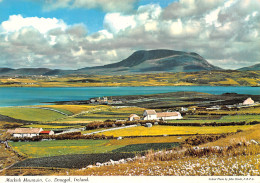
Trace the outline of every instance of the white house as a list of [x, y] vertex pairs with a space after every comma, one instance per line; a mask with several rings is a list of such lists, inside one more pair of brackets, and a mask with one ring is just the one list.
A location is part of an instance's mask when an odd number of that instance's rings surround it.
[[247, 98], [243, 103], [243, 105], [253, 105], [254, 104], [254, 100], [251, 99], [253, 98]]
[[182, 119], [183, 118], [181, 114], [178, 112], [163, 112], [161, 113], [157, 113], [157, 119], [167, 120], [176, 119]]
[[15, 128], [17, 129], [6, 131], [11, 134], [12, 134], [13, 137], [23, 138], [24, 137], [32, 137], [39, 136], [40, 132], [44, 130], [41, 128]]
[[155, 110], [145, 110], [143, 114], [144, 118], [142, 119], [147, 120], [156, 120], [157, 118], [157, 114]]
[[131, 114], [128, 119], [130, 121], [136, 121], [140, 120], [140, 117], [139, 116], [135, 114]]
[[156, 111], [154, 110], [145, 110], [143, 114], [144, 118], [142, 119], [147, 120], [161, 120], [159, 119], [166, 120], [177, 119], [181, 119], [183, 118], [181, 114], [182, 113], [176, 112], [168, 112], [156, 113]]

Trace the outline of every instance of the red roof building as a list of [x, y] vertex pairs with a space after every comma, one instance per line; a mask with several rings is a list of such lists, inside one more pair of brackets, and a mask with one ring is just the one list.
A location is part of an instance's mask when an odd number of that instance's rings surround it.
[[52, 131], [42, 131], [41, 130], [40, 135], [54, 135], [54, 131], [50, 130]]

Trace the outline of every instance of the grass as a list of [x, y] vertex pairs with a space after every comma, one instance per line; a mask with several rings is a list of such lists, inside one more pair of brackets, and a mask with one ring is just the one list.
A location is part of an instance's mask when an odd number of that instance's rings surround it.
[[[32, 86], [37, 87], [76, 87], [99, 86], [170, 86], [199, 85], [224, 86], [228, 85], [237, 86], [258, 86], [260, 79], [259, 81], [260, 71], [201, 71], [199, 72], [192, 72], [188, 73], [184, 72], [172, 73], [163, 73], [147, 74], [125, 75], [121, 76], [121, 75], [110, 76], [104, 75], [87, 75], [67, 77], [55, 77], [35, 78], [29, 77], [11, 79], [1, 78], [0, 77], [1, 87], [12, 87], [16, 86], [23, 87], [28, 87]], [[93, 82], [82, 83], [81, 79], [82, 80], [90, 80]], [[193, 78], [200, 78], [196, 80]], [[33, 85], [29, 84], [33, 82]]]
[[121, 140], [111, 140], [110, 139], [109, 144], [114, 145], [124, 145], [138, 144], [155, 143], [168, 143], [179, 142], [177, 143], [183, 142], [186, 138], [187, 140], [188, 136], [180, 136], [182, 137], [174, 136], [169, 136], [165, 137], [146, 137], [128, 138], [124, 138]]
[[83, 111], [88, 111], [94, 108], [98, 107], [99, 106], [89, 105], [50, 105], [46, 106], [39, 106], [42, 107], [46, 107], [55, 109], [60, 110], [62, 109], [68, 111], [73, 114], [77, 114]]
[[[223, 116], [219, 119], [201, 119], [189, 119], [175, 120], [171, 120], [167, 122], [178, 123], [210, 123], [217, 122], [215, 123], [232, 122], [244, 122], [248, 123], [254, 121], [259, 121], [260, 123], [260, 115], [230, 115], [226, 116]], [[201, 118], [205, 116], [203, 115], [202, 115]], [[191, 116], [190, 116], [188, 117], [193, 117]], [[199, 115], [198, 118], [200, 117]]]
[[76, 127], [80, 128], [82, 126], [76, 125], [78, 126], [73, 125], [75, 126], [69, 126], [59, 125], [61, 126], [55, 125], [51, 125], [37, 124], [34, 124], [30, 125], [25, 125], [21, 127], [26, 127], [39, 128], [43, 128], [45, 130], [61, 129], [74, 128], [78, 128]]
[[22, 158], [19, 157], [13, 152], [9, 149], [5, 148], [4, 144], [0, 144], [0, 170], [9, 166], [16, 162], [20, 161]]
[[56, 120], [60, 118], [66, 117], [66, 116], [57, 112], [44, 109], [32, 108], [11, 107], [3, 107], [1, 108], [0, 109], [0, 114], [2, 115], [11, 117], [17, 119], [29, 121], [38, 121], [43, 122]]
[[172, 149], [172, 148], [180, 145], [177, 143], [146, 143], [144, 144], [135, 144], [127, 145], [123, 147], [113, 150], [112, 152], [139, 152], [151, 150], [155, 150], [168, 149]]
[[183, 126], [154, 126], [150, 128], [144, 127], [143, 126], [130, 128], [123, 129], [111, 131], [100, 133], [108, 136], [112, 136], [112, 135], [116, 137], [123, 136], [146, 136], [167, 135], [185, 135], [192, 134], [217, 134], [235, 132], [238, 130], [246, 130], [252, 127], [248, 126], [244, 125], [245, 126], [231, 126], [213, 127], [209, 126], [205, 127], [201, 127]]
[[[258, 167], [259, 163], [259, 156], [255, 155], [244, 156], [242, 155], [231, 157], [227, 156], [223, 157], [218, 157], [213, 155], [208, 157], [183, 157], [175, 160], [167, 161], [138, 162], [123, 164], [115, 166], [108, 166], [88, 169], [82, 170], [70, 170], [67, 175], [72, 175], [77, 176], [81, 175], [88, 176], [152, 176], [249, 176], [247, 175], [255, 176], [259, 176], [260, 171]], [[57, 175], [66, 175], [65, 173], [61, 173]]]
[[100, 121], [111, 120], [122, 119], [127, 120], [131, 113], [132, 114], [136, 114], [140, 116], [142, 116], [144, 110], [145, 110], [144, 108], [134, 107], [118, 107], [104, 106], [100, 106], [88, 111], [88, 112], [77, 116], [77, 119], [87, 119], [90, 121]]
[[77, 154], [84, 154], [99, 153], [103, 153], [112, 151], [114, 149], [122, 147], [123, 146], [117, 145], [107, 145], [108, 141], [109, 140], [58, 140], [54, 141], [50, 141], [32, 142], [11, 142], [10, 145], [17, 151], [22, 154], [26, 155], [31, 158], [41, 157], [56, 156], [60, 155]]
[[257, 106], [245, 108], [240, 108], [240, 109], [236, 111], [237, 110], [233, 110], [229, 111], [225, 110], [209, 111], [198, 111], [195, 113], [206, 113], [210, 115], [212, 114], [225, 115], [247, 115], [247, 114], [251, 115], [256, 114], [254, 115], [260, 114], [260, 107], [259, 105]]
[[[163, 176], [236, 176], [260, 176], [260, 146], [248, 142], [253, 139], [259, 142], [260, 140], [260, 125], [255, 125], [249, 129], [239, 133], [220, 139], [216, 141], [201, 145], [200, 148], [204, 147], [209, 149], [216, 146], [227, 149], [226, 150], [220, 151], [216, 150], [211, 152], [204, 151], [207, 155], [198, 154], [204, 150], [194, 150], [194, 154], [187, 153], [190, 149], [177, 153], [174, 151], [169, 152], [161, 151], [161, 153], [156, 153], [151, 151], [147, 154], [145, 159], [140, 159], [131, 163], [131, 162], [114, 166], [95, 167], [93, 168], [81, 170], [71, 170], [65, 174], [68, 175], [78, 175], [113, 176], [120, 176], [125, 175], [132, 176], [136, 175]], [[235, 145], [242, 142], [245, 145]], [[57, 175], [64, 175], [63, 172]]]
[[[150, 146], [146, 144], [155, 144], [151, 147], [156, 147], [160, 144], [173, 144], [179, 143], [184, 141], [188, 137], [182, 136], [184, 137], [163, 137], [133, 138], [135, 139], [128, 138], [120, 140], [112, 139], [114, 140], [60, 140], [52, 141], [30, 142], [11, 142], [10, 145], [18, 152], [31, 158], [62, 155], [75, 154], [81, 154], [102, 153], [111, 152], [114, 150], [125, 147], [125, 146], [134, 145], [138, 144], [135, 150], [140, 152], [144, 146]], [[120, 152], [127, 152], [127, 149], [121, 149]], [[144, 149], [148, 150], [149, 148]], [[165, 148], [165, 146], [161, 148]]]

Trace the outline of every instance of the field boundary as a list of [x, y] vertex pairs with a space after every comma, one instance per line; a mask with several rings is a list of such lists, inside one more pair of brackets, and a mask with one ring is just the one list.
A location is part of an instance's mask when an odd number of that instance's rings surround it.
[[132, 138], [147, 137], [160, 137], [175, 136], [194, 136], [194, 135], [198, 136], [209, 135], [214, 135], [212, 136], [217, 135], [215, 136], [220, 135], [230, 135], [238, 133], [236, 132], [232, 132], [228, 133], [224, 133], [208, 134], [197, 134], [199, 133], [195, 134], [175, 134], [165, 135], [167, 134], [163, 135], [155, 135], [139, 136], [124, 136], [121, 138]]

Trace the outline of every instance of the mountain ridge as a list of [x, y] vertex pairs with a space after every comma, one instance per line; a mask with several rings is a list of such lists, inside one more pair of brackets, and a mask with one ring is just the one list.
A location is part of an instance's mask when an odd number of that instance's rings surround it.
[[22, 68], [18, 69], [6, 68], [0, 68], [0, 75], [8, 75], [6, 76], [15, 75], [23, 76], [34, 75], [44, 75], [48, 76], [55, 75], [81, 74], [90, 74], [111, 75], [139, 74], [145, 73], [177, 72], [192, 72], [206, 70], [224, 70], [221, 68], [213, 65], [208, 62], [203, 57], [196, 53], [192, 52], [186, 52], [173, 50], [163, 49], [158, 49], [154, 50], [140, 50], [135, 52], [125, 59], [121, 61], [114, 63], [101, 66], [87, 67], [75, 70], [47, 69], [49, 68]]
[[243, 71], [251, 71], [260, 70], [260, 62], [259, 64], [251, 65], [253, 66], [243, 67], [236, 70]]
[[92, 67], [88, 67], [77, 70], [78, 73], [86, 72], [86, 71], [91, 73], [100, 72], [111, 74], [138, 74], [143, 73], [166, 72], [188, 72], [206, 70], [222, 70], [221, 68], [214, 66], [206, 61], [205, 59], [196, 53], [192, 52], [185, 52], [172, 50], [160, 49], [155, 50], [149, 50], [147, 51], [143, 50], [135, 52], [127, 58], [119, 62], [102, 66]]

